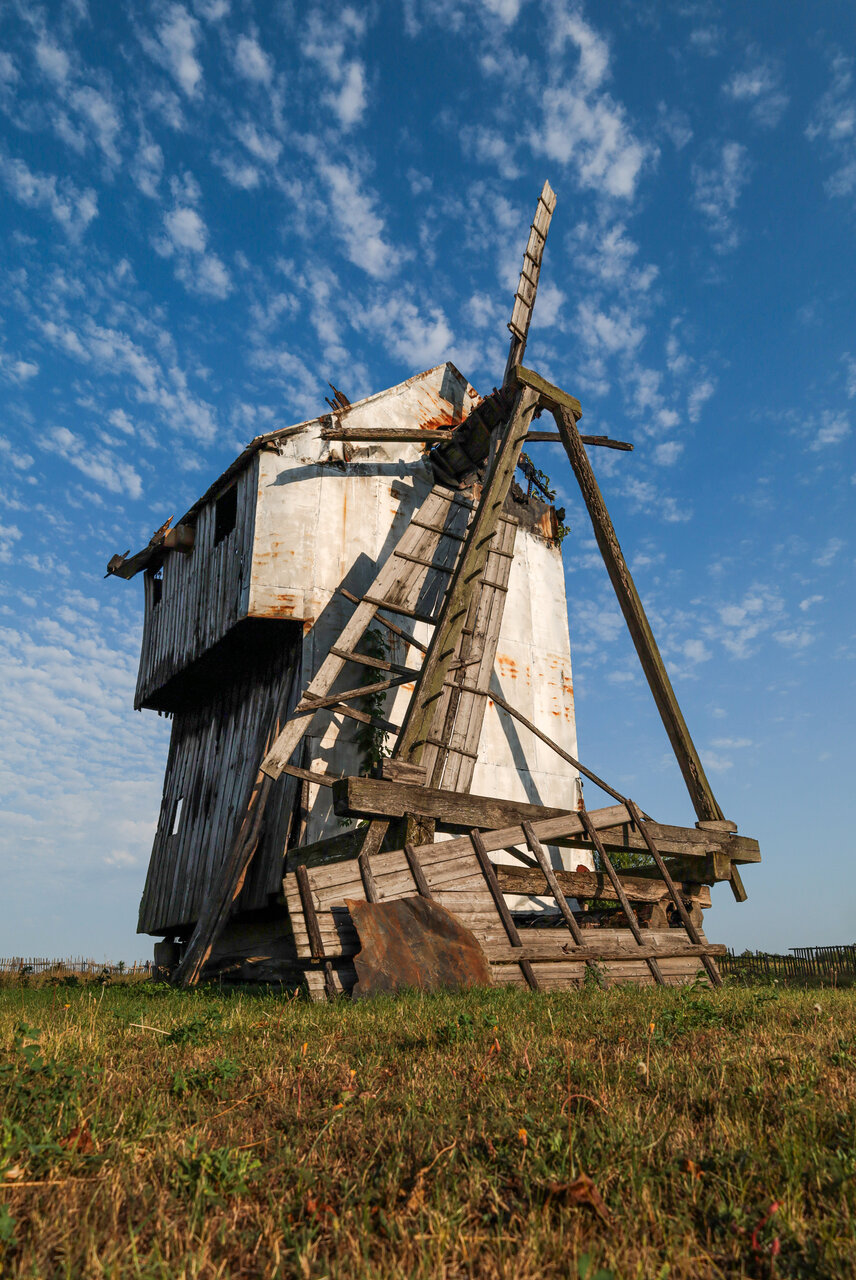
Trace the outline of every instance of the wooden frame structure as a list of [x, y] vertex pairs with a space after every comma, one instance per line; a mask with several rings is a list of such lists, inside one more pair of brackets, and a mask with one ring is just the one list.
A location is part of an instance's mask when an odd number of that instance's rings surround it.
[[[452, 431], [439, 433], [430, 458], [436, 482], [364, 593], [340, 592], [354, 610], [299, 699], [277, 717], [242, 820], [174, 976], [187, 986], [200, 980], [248, 873], [276, 780], [287, 776], [331, 788], [336, 813], [366, 825], [289, 853], [282, 886], [297, 960], [313, 995], [330, 997], [355, 986], [359, 940], [346, 904], [357, 899], [376, 905], [416, 895], [454, 913], [481, 946], [496, 981], [523, 982], [533, 989], [581, 982], [588, 970], [598, 979], [662, 983], [687, 980], [701, 969], [713, 985], [720, 981], [714, 958], [725, 951], [705, 940], [700, 908], [709, 904], [708, 883], [727, 879], [738, 901], [746, 897], [736, 864], [760, 860], [757, 842], [737, 835], [717, 803], [688, 730], [591, 467], [585, 445], [631, 446], [579, 433], [580, 403], [522, 363], [555, 196], [545, 183], [532, 224], [509, 328], [512, 336], [503, 384]], [[664, 827], [570, 755], [490, 688], [515, 542], [516, 522], [505, 507], [524, 443], [532, 438], [559, 440], [577, 478], [604, 561], [698, 817], [696, 828]], [[489, 698], [616, 801], [605, 809], [552, 808], [469, 794], [485, 711]], [[395, 745], [377, 777], [329, 777], [297, 754], [314, 715], [331, 709], [395, 736]], [[523, 892], [552, 899], [559, 928], [525, 928], [510, 912], [505, 897]], [[403, 723], [398, 726], [354, 706], [357, 699], [403, 686], [413, 686]], [[373, 624], [405, 640], [420, 665], [396, 664], [361, 650], [360, 642]], [[597, 872], [554, 868], [544, 844], [583, 849], [594, 857]], [[588, 899], [614, 902], [596, 926], [575, 905]], [[615, 868], [614, 855], [631, 849], [649, 861], [628, 873]], [[428, 615], [417, 608], [426, 581], [434, 583], [439, 606]], [[546, 409], [555, 418], [556, 433], [532, 431], [532, 421]], [[331, 427], [326, 436], [338, 440], [375, 438], [368, 428], [352, 433]], [[423, 644], [408, 629], [414, 621], [431, 624], [431, 640]], [[498, 865], [490, 856], [500, 849], [516, 857], [519, 868]], [[409, 440], [413, 432], [384, 429], [376, 438]], [[349, 671], [378, 676], [368, 684], [346, 680]]]

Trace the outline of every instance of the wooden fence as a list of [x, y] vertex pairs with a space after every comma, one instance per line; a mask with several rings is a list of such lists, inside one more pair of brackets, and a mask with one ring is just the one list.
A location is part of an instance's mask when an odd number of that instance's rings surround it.
[[82, 957], [55, 959], [39, 957], [11, 957], [0, 959], [0, 973], [11, 973], [20, 975], [49, 973], [58, 975], [67, 974], [97, 975], [104, 973], [115, 975], [140, 976], [151, 973], [152, 961], [135, 961], [129, 964], [124, 963], [112, 964]]
[[719, 958], [717, 962], [722, 973], [737, 976], [793, 979], [808, 978], [819, 978], [830, 981], [843, 977], [856, 977], [856, 945], [850, 945], [792, 948], [789, 954], [780, 954], [761, 952], [746, 952], [740, 955], [730, 952], [724, 957]]

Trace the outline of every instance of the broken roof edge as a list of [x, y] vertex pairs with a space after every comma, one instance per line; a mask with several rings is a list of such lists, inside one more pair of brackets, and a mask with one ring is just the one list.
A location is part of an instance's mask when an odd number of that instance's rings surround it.
[[[334, 410], [327, 411], [294, 425], [286, 426], [253, 438], [238, 456], [191, 507], [178, 523], [192, 523], [201, 508], [227, 486], [253, 455], [267, 446], [274, 446], [282, 439], [294, 436], [325, 418], [334, 416]], [[361, 408], [394, 392], [402, 390], [442, 368], [449, 368], [466, 387], [472, 385], [451, 361], [447, 360], [420, 372], [399, 383], [356, 401], [344, 408], [335, 411], [335, 416], [344, 417], [356, 408]]]
[[[297, 435], [323, 419], [335, 416], [331, 409], [310, 419], [254, 437], [242, 451], [191, 506], [174, 527], [193, 526], [201, 509], [230, 485], [235, 476], [239, 474], [255, 454], [268, 446], [273, 447], [280, 441]], [[111, 559], [106, 576], [116, 576], [129, 580], [150, 565], [155, 556], [168, 549], [165, 545], [165, 538], [155, 534], [150, 543], [129, 559], [115, 556]], [[361, 408], [394, 392], [399, 392], [440, 369], [449, 369], [466, 388], [473, 385], [449, 359], [413, 375], [399, 383], [372, 394], [335, 411], [335, 415], [341, 418], [357, 408]], [[483, 397], [479, 396], [472, 404], [477, 404]]]

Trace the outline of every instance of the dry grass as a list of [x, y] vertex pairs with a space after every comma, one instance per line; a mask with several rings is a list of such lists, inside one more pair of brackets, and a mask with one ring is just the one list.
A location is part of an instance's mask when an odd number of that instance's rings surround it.
[[2, 1277], [378, 1277], [651, 1278], [856, 1276], [856, 998], [852, 992], [763, 989], [598, 990], [544, 996], [504, 989], [358, 1005], [312, 1006], [277, 995], [207, 991], [186, 995], [147, 983], [0, 989], [0, 1261]]

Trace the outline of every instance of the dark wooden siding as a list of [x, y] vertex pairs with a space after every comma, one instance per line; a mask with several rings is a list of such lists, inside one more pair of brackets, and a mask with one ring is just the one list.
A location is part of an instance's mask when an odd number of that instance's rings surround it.
[[[264, 643], [256, 633], [251, 651], [233, 663], [230, 679], [217, 681], [190, 706], [174, 714], [161, 810], [139, 914], [138, 933], [184, 932], [197, 918], [206, 895], [241, 822], [260, 762], [280, 723], [299, 696], [302, 643], [301, 624], [268, 622], [254, 624], [268, 629]], [[262, 836], [244, 887], [235, 905], [236, 912], [265, 907], [271, 894], [281, 891], [283, 858], [299, 784], [284, 774], [276, 783], [268, 805]]]
[[234, 527], [223, 536], [223, 517], [229, 517], [228, 493], [220, 508], [221, 527], [218, 532], [218, 497], [213, 498], [198, 513], [194, 549], [189, 553], [167, 552], [160, 578], [147, 571], [145, 575], [145, 618], [135, 706], [167, 710], [174, 709], [164, 688], [218, 641], [239, 620], [247, 615], [249, 596], [256, 502], [258, 460], [253, 457], [233, 481], [235, 496]]

